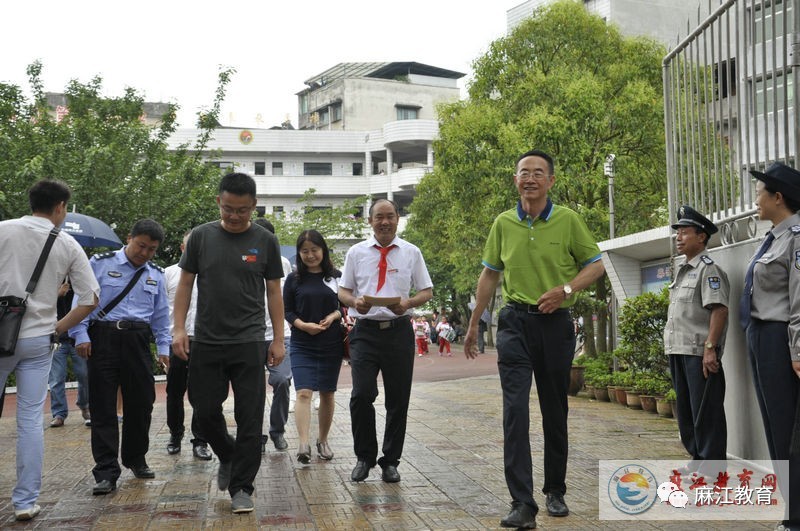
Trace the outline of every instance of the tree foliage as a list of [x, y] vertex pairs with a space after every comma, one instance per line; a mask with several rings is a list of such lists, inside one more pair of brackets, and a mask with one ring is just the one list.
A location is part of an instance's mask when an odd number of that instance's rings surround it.
[[[205, 163], [198, 155], [212, 136], [211, 128], [203, 129], [195, 145], [168, 150], [167, 140], [174, 131], [177, 107], [172, 104], [156, 126], [144, 123], [144, 99], [135, 89], [129, 88], [119, 97], [103, 97], [102, 78], [96, 77], [87, 83], [71, 80], [65, 90], [68, 112], [59, 122], [48, 108], [42, 80], [42, 65], [36, 61], [27, 68], [33, 98], [28, 99], [17, 85], [0, 84], [0, 150], [5, 155], [0, 161], [0, 218], [17, 217], [28, 213], [27, 188], [41, 178], [58, 178], [68, 183], [73, 191], [72, 202], [78, 212], [99, 218], [112, 226], [123, 241], [134, 222], [145, 217], [153, 218], [164, 226], [167, 236], [157, 256], [165, 264], [177, 260], [181, 238], [185, 230], [218, 217], [214, 202], [220, 169]], [[217, 93], [212, 106], [203, 116], [217, 116], [233, 69], [222, 68], [219, 73]]]
[[568, 206], [583, 216], [598, 241], [608, 237], [609, 218], [607, 177], [604, 173], [605, 157], [614, 153], [616, 229], [618, 235], [658, 226], [666, 221], [666, 179], [661, 70], [662, 46], [648, 39], [622, 37], [617, 29], [585, 11], [581, 2], [559, 1], [542, 8], [505, 37], [491, 43], [489, 51], [474, 62], [475, 76], [469, 88], [469, 100], [440, 107], [440, 135], [433, 148], [437, 156], [434, 171], [422, 179], [411, 207], [412, 216], [406, 236], [420, 245], [440, 282], [436, 288], [463, 298], [473, 291], [481, 268], [480, 259], [489, 227], [499, 213], [512, 207], [519, 196], [513, 184], [514, 164], [518, 155], [534, 147], [551, 153], [556, 162], [556, 183], [550, 194], [554, 202]]
[[279, 215], [274, 214], [266, 216], [274, 224], [276, 235], [282, 245], [294, 246], [299, 235], [305, 230], [312, 229], [316, 230], [322, 234], [331, 252], [333, 261], [340, 267], [343, 263], [344, 256], [336, 251], [336, 246], [355, 240], [362, 240], [369, 231], [364, 218], [359, 216], [360, 209], [368, 201], [366, 196], [344, 201], [343, 204], [319, 206], [316, 194], [316, 189], [310, 188], [297, 201], [301, 208]]

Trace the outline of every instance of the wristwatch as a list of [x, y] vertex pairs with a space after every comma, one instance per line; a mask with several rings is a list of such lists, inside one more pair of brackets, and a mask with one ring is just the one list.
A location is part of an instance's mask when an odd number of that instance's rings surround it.
[[565, 296], [567, 299], [572, 295], [573, 291], [572, 287], [568, 284], [563, 284], [563, 289]]
[[704, 345], [706, 349], [715, 349], [716, 347], [717, 346], [713, 343], [708, 341], [706, 341]]

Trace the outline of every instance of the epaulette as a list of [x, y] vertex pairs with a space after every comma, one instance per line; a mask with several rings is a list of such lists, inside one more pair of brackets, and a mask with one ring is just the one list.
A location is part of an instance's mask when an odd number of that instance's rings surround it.
[[93, 258], [100, 260], [101, 259], [106, 259], [115, 256], [116, 252], [112, 251], [102, 253], [98, 253], [93, 256]]
[[800, 234], [800, 225], [794, 225], [789, 228], [789, 229], [794, 235]]
[[163, 268], [157, 264], [151, 261], [148, 262], [149, 266], [157, 270], [162, 273], [164, 273], [164, 268]]
[[709, 265], [714, 263], [713, 259], [706, 255], [702, 255], [701, 258], [701, 259], [705, 264]]

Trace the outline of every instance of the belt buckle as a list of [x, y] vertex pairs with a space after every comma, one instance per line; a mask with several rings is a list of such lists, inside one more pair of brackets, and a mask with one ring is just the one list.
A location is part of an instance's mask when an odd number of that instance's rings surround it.
[[125, 322], [123, 321], [116, 321], [115, 324], [115, 328], [118, 330], [125, 330], [129, 328], [129, 326], [122, 326], [121, 323]]
[[379, 328], [380, 330], [384, 330], [390, 328], [392, 325], [392, 321], [380, 321], [379, 324]]

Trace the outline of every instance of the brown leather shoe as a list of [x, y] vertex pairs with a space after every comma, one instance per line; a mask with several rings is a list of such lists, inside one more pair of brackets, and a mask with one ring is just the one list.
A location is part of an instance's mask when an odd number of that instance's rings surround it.
[[63, 427], [64, 425], [64, 419], [60, 417], [57, 416], [52, 419], [50, 426], [52, 428]]

